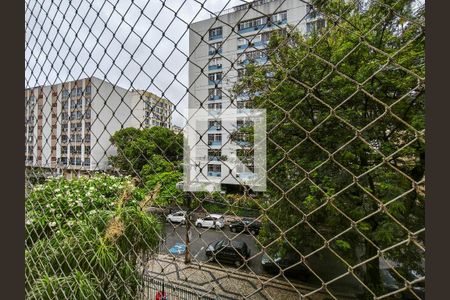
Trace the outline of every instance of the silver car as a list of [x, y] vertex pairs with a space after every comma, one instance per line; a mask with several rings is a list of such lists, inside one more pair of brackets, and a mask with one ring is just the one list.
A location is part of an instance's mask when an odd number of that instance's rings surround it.
[[223, 215], [217, 214], [210, 214], [203, 218], [198, 218], [195, 223], [196, 227], [203, 228], [213, 228], [220, 229], [224, 227], [225, 223]]

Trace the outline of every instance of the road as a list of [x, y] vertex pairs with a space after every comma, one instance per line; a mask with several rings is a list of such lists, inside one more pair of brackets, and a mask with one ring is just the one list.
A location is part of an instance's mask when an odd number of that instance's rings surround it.
[[[239, 271], [248, 272], [258, 275], [275, 276], [272, 274], [268, 274], [263, 270], [261, 262], [262, 254], [257, 246], [258, 242], [257, 238], [249, 234], [241, 233], [234, 233], [229, 230], [227, 225], [221, 230], [191, 227], [191, 258], [194, 263], [206, 262], [208, 260], [205, 254], [205, 249], [210, 243], [220, 239], [240, 240], [246, 242], [251, 252], [251, 257], [247, 264], [242, 266]], [[321, 260], [318, 256], [308, 259], [308, 264], [323, 280], [327, 281], [337, 277], [342, 274], [347, 272], [346, 266], [341, 262], [328, 250], [323, 250]], [[165, 254], [169, 254], [169, 249], [177, 243], [184, 243], [186, 231], [186, 227], [181, 225], [166, 223], [165, 228], [166, 237], [165, 242], [161, 249], [161, 253]], [[344, 290], [355, 289], [359, 285], [353, 277], [348, 275], [333, 284], [337, 290]], [[320, 280], [315, 276], [310, 277], [308, 284], [321, 285]], [[301, 281], [289, 277], [289, 281], [302, 283]], [[221, 267], [217, 262], [209, 262], [213, 266]], [[277, 279], [284, 279], [280, 275]], [[184, 254], [178, 255], [183, 256]]]

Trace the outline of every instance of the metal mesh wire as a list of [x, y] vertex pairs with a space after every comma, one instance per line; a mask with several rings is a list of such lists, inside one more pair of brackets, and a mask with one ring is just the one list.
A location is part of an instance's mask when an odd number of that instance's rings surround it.
[[[189, 0], [71, 1], [41, 0], [26, 1], [25, 92], [26, 239], [25, 244], [26, 271], [25, 286], [27, 298], [34, 299], [421, 299], [425, 298], [425, 231], [424, 222], [425, 178], [425, 129], [424, 2], [411, 0], [309, 1], [291, 0], [225, 1]], [[252, 189], [243, 178], [256, 172], [251, 162], [256, 147], [250, 109], [266, 110], [265, 192]], [[205, 183], [218, 183], [219, 191], [191, 191], [181, 184], [185, 172]], [[198, 137], [194, 147], [202, 147], [203, 157], [185, 157], [194, 150], [186, 146], [187, 128]], [[235, 123], [229, 126], [220, 116], [221, 111], [235, 109]], [[209, 116], [207, 125], [198, 127], [194, 117], [202, 110]], [[231, 156], [245, 160], [245, 171], [236, 169]]]

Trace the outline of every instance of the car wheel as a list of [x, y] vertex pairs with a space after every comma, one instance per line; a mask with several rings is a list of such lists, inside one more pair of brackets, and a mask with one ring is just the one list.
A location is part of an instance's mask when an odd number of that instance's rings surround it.
[[216, 230], [220, 230], [221, 229], [220, 225], [217, 225], [215, 226]]
[[235, 233], [236, 232], [236, 228], [233, 227], [229, 230], [231, 230], [231, 232]]
[[202, 228], [202, 224], [201, 223], [197, 223], [196, 225], [198, 228]]

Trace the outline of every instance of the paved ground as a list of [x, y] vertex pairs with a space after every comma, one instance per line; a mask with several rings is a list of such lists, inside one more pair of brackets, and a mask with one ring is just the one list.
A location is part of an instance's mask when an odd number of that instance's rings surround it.
[[[301, 299], [302, 295], [306, 299], [318, 300], [339, 299], [357, 299], [357, 297], [352, 296], [347, 293], [333, 292], [329, 293], [320, 287], [305, 284], [291, 283], [285, 281], [263, 276], [253, 275], [226, 266], [218, 267], [213, 265], [209, 265], [193, 263], [189, 265], [185, 265], [182, 258], [175, 258], [169, 255], [160, 254], [154, 259], [148, 262], [146, 269], [146, 274], [150, 279], [155, 278], [166, 283], [172, 287], [172, 289], [165, 288], [168, 295], [168, 299], [193, 299], [195, 298], [181, 297], [183, 293], [177, 292], [174, 286], [197, 295], [204, 295], [212, 299]], [[153, 299], [157, 287], [149, 288], [147, 287], [146, 292], [145, 299]]]
[[[184, 226], [166, 223], [165, 228], [166, 236], [165, 243], [161, 249], [165, 263], [171, 262], [167, 267], [171, 268], [173, 272], [189, 274], [188, 279], [191, 280], [190, 276], [193, 276], [199, 280], [199, 276], [209, 278], [206, 282], [212, 281], [214, 283], [217, 278], [226, 277], [230, 274], [240, 274], [234, 276], [240, 276], [251, 281], [244, 284], [247, 287], [239, 287], [240, 280], [236, 280], [230, 287], [227, 281], [220, 280], [220, 287], [215, 288], [226, 289], [228, 292], [245, 290], [249, 293], [253, 292], [258, 289], [259, 278], [264, 278], [265, 281], [270, 280], [275, 275], [265, 273], [262, 268], [261, 261], [262, 254], [257, 246], [258, 242], [256, 238], [249, 234], [241, 234], [232, 233], [227, 226], [220, 230], [191, 228], [191, 255], [193, 264], [199, 266], [203, 271], [204, 275], [198, 275], [199, 269], [191, 267], [186, 268], [182, 262], [185, 255], [170, 255], [168, 249], [177, 243], [184, 243], [186, 231], [186, 227]], [[246, 242], [251, 252], [251, 258], [249, 262], [238, 269], [232, 266], [227, 266], [212, 262], [206, 262], [207, 258], [205, 254], [205, 249], [209, 243], [223, 238], [234, 239]], [[314, 267], [314, 271], [325, 281], [333, 279], [346, 272], [346, 267], [335, 258], [331, 253], [326, 253], [322, 259], [314, 258], [308, 261], [309, 265]], [[280, 285], [274, 295], [285, 289], [291, 290], [292, 295], [283, 298], [275, 297], [272, 299], [298, 299], [300, 294], [293, 287], [293, 285], [308, 286], [309, 289], [320, 288], [321, 284], [320, 280], [314, 276], [307, 282], [302, 282], [295, 278], [285, 278], [278, 276], [276, 280]], [[357, 284], [354, 278], [348, 275], [328, 287], [333, 292], [342, 292], [355, 291]], [[271, 292], [271, 290], [263, 292], [261, 291], [259, 296], [251, 299], [271, 299], [270, 296], [261, 296]], [[220, 274], [218, 275], [211, 275], [211, 270], [215, 270], [213, 274]], [[204, 271], [206, 267], [210, 271]], [[184, 272], [179, 272], [181, 268]]]

